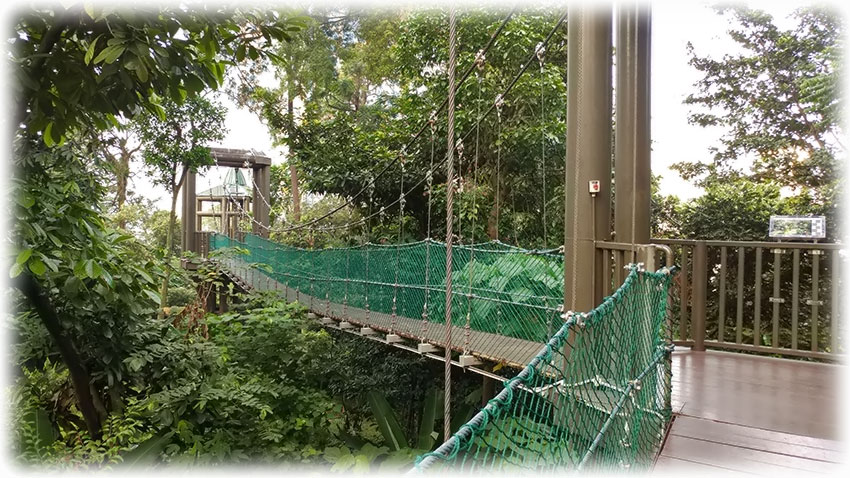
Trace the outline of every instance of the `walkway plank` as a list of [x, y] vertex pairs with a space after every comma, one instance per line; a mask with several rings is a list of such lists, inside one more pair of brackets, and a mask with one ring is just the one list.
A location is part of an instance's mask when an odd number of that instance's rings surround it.
[[[275, 290], [283, 293], [288, 301], [297, 301], [318, 315], [330, 317], [342, 321], [347, 321], [358, 326], [366, 326], [383, 333], [393, 333], [414, 341], [423, 341], [443, 348], [445, 344], [445, 327], [443, 323], [425, 322], [421, 319], [415, 319], [378, 312], [332, 302], [297, 291], [257, 271], [239, 274], [243, 279], [255, 289], [262, 291]], [[468, 351], [472, 355], [488, 361], [501, 362], [516, 368], [524, 368], [543, 348], [544, 344], [501, 335], [473, 330], [468, 331], [461, 326], [452, 325], [452, 349], [458, 352]]]
[[672, 405], [676, 416], [655, 466], [655, 473], [743, 473], [763, 475], [790, 474], [806, 476], [838, 473], [845, 460], [843, 443], [836, 441], [839, 433], [838, 406], [842, 366], [716, 351], [696, 352], [688, 350], [678, 350], [673, 353]]
[[838, 410], [839, 399], [838, 392], [842, 367], [837, 365], [756, 356], [730, 352], [712, 351], [698, 352], [677, 350], [673, 354], [673, 387], [672, 396], [673, 410], [685, 415], [804, 436], [834, 440], [838, 437], [840, 425], [833, 412]]

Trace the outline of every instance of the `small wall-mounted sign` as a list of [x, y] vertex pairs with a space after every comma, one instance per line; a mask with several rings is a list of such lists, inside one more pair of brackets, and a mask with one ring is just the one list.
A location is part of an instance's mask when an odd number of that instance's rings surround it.
[[599, 193], [601, 188], [600, 187], [600, 181], [598, 180], [590, 180], [589, 183], [589, 193], [594, 194]]
[[807, 239], [814, 240], [826, 238], [825, 216], [771, 216], [769, 226], [769, 237], [779, 239]]

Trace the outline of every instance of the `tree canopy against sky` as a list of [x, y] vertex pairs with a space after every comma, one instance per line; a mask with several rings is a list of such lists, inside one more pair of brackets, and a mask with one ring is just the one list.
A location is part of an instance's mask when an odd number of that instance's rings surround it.
[[[445, 14], [435, 10], [361, 12], [354, 9], [331, 13], [310, 11], [315, 25], [304, 32], [304, 43], [294, 42], [291, 47], [315, 66], [307, 71], [291, 71], [280, 65], [280, 88], [262, 88], [249, 81], [237, 90], [243, 102], [254, 104], [277, 141], [285, 143], [307, 189], [316, 194], [335, 194], [349, 199], [368, 183], [377, 166], [391, 160], [445, 98], [447, 86], [444, 68], [448, 55], [445, 43], [433, 39], [447, 37]], [[464, 241], [496, 237], [496, 203], [503, 212], [500, 219], [501, 237], [528, 245], [543, 244], [542, 148], [550, 159], [546, 164], [549, 243], [558, 243], [562, 229], [562, 201], [558, 200], [563, 174], [564, 115], [566, 58], [566, 28], [559, 28], [548, 45], [542, 70], [536, 62], [518, 81], [501, 109], [501, 131], [495, 110], [481, 124], [477, 148], [474, 133], [467, 137], [461, 170], [464, 183], [458, 200]], [[515, 15], [507, 25], [482, 66], [458, 91], [457, 125], [462, 134], [470, 133], [478, 115], [490, 107], [538, 44], [554, 26], [561, 12], [553, 10], [531, 10]], [[377, 181], [370, 200], [365, 193], [355, 203], [364, 215], [385, 209], [398, 222], [400, 184], [415, 188], [405, 200], [407, 238], [425, 237], [427, 230], [427, 188], [423, 180], [430, 163], [429, 131], [405, 153], [405, 172], [393, 167]], [[467, 11], [459, 20], [459, 69], [467, 68], [506, 15], [508, 10], [492, 9]], [[285, 108], [288, 91], [287, 75], [294, 74], [302, 107], [293, 122]], [[433, 211], [444, 210], [444, 168], [437, 168], [433, 178]], [[438, 120], [435, 138], [435, 163], [445, 157], [444, 120]], [[432, 235], [438, 236], [446, 221], [434, 214]], [[478, 172], [474, 166], [477, 150]]]
[[[689, 45], [690, 64], [703, 75], [685, 102], [692, 106], [690, 122], [699, 126], [721, 126], [725, 132], [713, 149], [714, 157], [712, 163], [682, 162], [674, 166], [683, 177], [705, 188], [707, 197], [720, 195], [735, 203], [752, 195], [732, 193], [728, 187], [748, 189], [759, 188], [770, 198], [776, 194], [764, 191], [785, 187], [782, 200], [778, 195], [759, 216], [774, 214], [823, 214], [827, 216], [829, 237], [837, 237], [839, 193], [842, 182], [839, 166], [846, 155], [840, 116], [843, 100], [839, 86], [842, 61], [844, 26], [842, 17], [828, 8], [808, 7], [799, 9], [793, 14], [794, 26], [786, 30], [777, 27], [772, 17], [763, 11], [739, 7], [718, 7], [716, 12], [729, 18], [732, 26], [728, 34], [740, 47], [740, 52], [718, 58], [700, 55], [700, 45]], [[696, 224], [696, 217], [725, 216], [720, 210], [707, 210], [689, 219], [679, 218], [692, 224], [679, 232], [683, 234], [705, 233], [705, 228]], [[767, 221], [757, 230], [742, 226], [748, 233], [738, 237], [734, 227], [728, 230], [726, 239], [766, 239]], [[720, 204], [707, 199], [692, 201], [692, 209], [699, 205]], [[741, 213], [735, 217], [747, 223], [754, 216]], [[744, 185], [742, 181], [755, 182], [752, 186]]]

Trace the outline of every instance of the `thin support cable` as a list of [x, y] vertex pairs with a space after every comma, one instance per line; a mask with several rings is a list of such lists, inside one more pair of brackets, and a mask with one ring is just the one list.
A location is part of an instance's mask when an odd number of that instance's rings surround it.
[[398, 243], [395, 248], [395, 271], [393, 293], [392, 308], [390, 330], [391, 333], [395, 331], [397, 320], [397, 303], [399, 283], [400, 257], [400, 251], [403, 240], [403, 226], [405, 198], [404, 186], [405, 164], [404, 154], [402, 153], [400, 164], [401, 170], [400, 186], [399, 205], [399, 224]]
[[[473, 165], [473, 194], [471, 234], [471, 244], [475, 244], [475, 221], [477, 213], [478, 162], [479, 158], [480, 138], [480, 122], [477, 122], [475, 128], [475, 145]], [[470, 331], [472, 300], [472, 289], [474, 285], [475, 257], [475, 248], [470, 246], [470, 258], [469, 265], [470, 271], [468, 280], [467, 297], [467, 309], [465, 329], [464, 354], [468, 354], [470, 345]], [[479, 51], [476, 57], [476, 61], [478, 69], [476, 73], [478, 89], [478, 94], [476, 104], [476, 117], [480, 116], [480, 110], [482, 83], [483, 79], [482, 75], [485, 65], [484, 61], [485, 59], [483, 51]]]
[[[317, 223], [327, 218], [349, 205], [350, 205], [365, 192], [366, 187], [364, 187], [347, 200], [341, 205], [333, 209], [327, 213], [315, 219], [303, 224], [284, 229], [283, 232], [285, 232], [302, 229]], [[493, 33], [483, 49], [485, 52], [489, 50], [514, 14], [516, 8], [512, 8], [500, 25]], [[420, 128], [400, 150], [404, 151], [414, 144], [427, 128], [429, 123], [426, 121]], [[373, 182], [378, 180], [382, 176], [400, 159], [400, 155], [396, 155], [393, 159], [386, 164], [373, 178]], [[474, 62], [467, 69], [460, 79], [459, 84], [462, 84], [469, 77], [476, 66]], [[446, 97], [436, 110], [438, 115], [447, 106], [449, 101]]]
[[431, 132], [430, 139], [430, 163], [428, 172], [426, 173], [427, 193], [426, 245], [425, 250], [425, 286], [422, 316], [422, 324], [420, 336], [420, 341], [424, 342], [428, 326], [428, 308], [430, 291], [429, 288], [430, 264], [431, 236], [431, 218], [432, 190], [434, 163], [436, 124], [436, 112], [432, 112], [430, 120], [430, 128]]
[[500, 188], [501, 184], [501, 141], [502, 118], [503, 95], [499, 94], [496, 98], [495, 103], [497, 114], [497, 137], [496, 180], [495, 203], [495, 240], [499, 241], [500, 211], [501, 192]]
[[542, 42], [538, 44], [537, 55], [540, 67], [540, 93], [541, 115], [541, 168], [542, 190], [542, 215], [543, 237], [543, 247], [548, 248], [547, 220], [546, 181], [546, 150], [545, 146], [546, 128], [545, 103], [545, 77], [544, 62], [546, 49]]

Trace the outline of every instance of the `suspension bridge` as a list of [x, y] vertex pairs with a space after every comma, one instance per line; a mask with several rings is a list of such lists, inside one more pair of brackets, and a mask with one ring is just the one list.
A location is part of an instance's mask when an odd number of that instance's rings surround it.
[[[487, 67], [486, 56], [511, 18], [511, 11], [456, 81], [456, 22], [453, 10], [449, 19], [448, 95], [391, 160], [378, 164], [359, 192], [317, 219], [276, 228], [269, 226], [268, 157], [219, 150], [219, 165], [253, 167], [253, 211], [245, 211], [245, 201], [222, 200], [221, 227], [228, 235], [200, 233], [193, 175], [189, 179], [184, 204], [184, 246], [220, 261], [229, 278], [245, 290], [273, 291], [304, 305], [320, 323], [445, 362], [445, 403], [450, 404], [452, 367], [460, 367], [503, 382], [503, 387], [470, 421], [452, 434], [447, 405], [444, 418], [446, 442], [417, 460], [415, 470], [646, 470], [687, 465], [694, 469], [751, 472], [793, 470], [803, 474], [829, 472], [841, 461], [834, 423], [828, 416], [838, 396], [834, 385], [839, 367], [704, 350], [710, 348], [784, 354], [831, 360], [837, 359], [837, 300], [831, 297], [833, 338], [827, 352], [814, 325], [810, 350], [800, 350], [798, 341], [799, 267], [795, 264], [793, 298], [795, 319], [790, 348], [774, 333], [769, 344], [744, 342], [744, 244], [717, 245], [721, 251], [720, 275], [706, 264], [706, 243], [696, 244], [689, 256], [682, 244], [653, 244], [649, 237], [649, 12], [625, 6], [617, 14], [618, 78], [613, 173], [619, 180], [616, 200], [611, 201], [612, 173], [611, 155], [611, 16], [600, 10], [574, 6], [558, 18], [496, 98], [474, 103], [476, 123], [455, 135], [455, 91], [469, 77], [481, 78]], [[456, 175], [466, 170], [477, 182], [481, 123], [496, 114], [497, 138], [501, 133], [502, 112], [514, 86], [536, 63], [544, 74], [549, 42], [570, 17], [564, 208], [564, 245], [535, 251], [506, 244], [497, 239], [476, 242], [474, 221], [465, 225], [453, 209]], [[310, 233], [341, 230], [355, 246], [317, 249], [286, 246], [268, 239], [273, 233]], [[737, 334], [731, 342], [725, 332], [727, 248], [738, 248]], [[428, 195], [425, 239], [412, 241], [404, 236], [405, 202], [411, 193]], [[390, 211], [399, 216], [398, 236], [392, 244], [359, 243], [355, 231], [369, 230], [371, 220]], [[723, 277], [716, 339], [706, 339], [706, 274]], [[443, 171], [446, 188], [445, 242], [431, 237], [433, 180]], [[400, 172], [399, 199], [373, 212], [374, 182], [395, 167]], [[547, 226], [546, 141], [541, 137], [541, 221]], [[416, 155], [429, 165], [413, 184], [405, 183], [407, 160]], [[334, 226], [326, 221], [364, 203], [369, 212]], [[499, 212], [502, 142], [497, 140], [495, 212]], [[838, 248], [820, 247], [833, 253], [833, 295], [838, 286]], [[238, 231], [238, 219], [251, 221], [253, 234]], [[813, 392], [803, 398], [792, 392], [801, 382]], [[780, 274], [781, 252], [775, 252], [774, 272]], [[507, 375], [495, 374], [493, 364], [506, 365]], [[218, 255], [214, 251], [232, 251], [235, 246], [244, 254]], [[757, 246], [757, 268], [762, 268], [762, 246]], [[775, 275], [775, 296], [780, 294], [779, 275]], [[819, 258], [823, 250], [813, 248], [808, 253]], [[819, 302], [811, 301], [816, 322]], [[621, 242], [610, 242], [612, 228]]]

